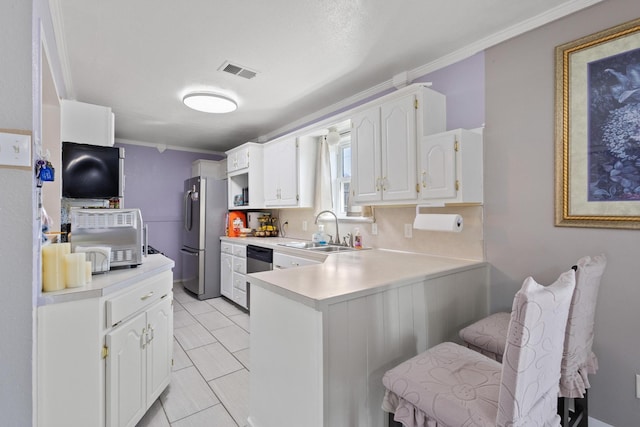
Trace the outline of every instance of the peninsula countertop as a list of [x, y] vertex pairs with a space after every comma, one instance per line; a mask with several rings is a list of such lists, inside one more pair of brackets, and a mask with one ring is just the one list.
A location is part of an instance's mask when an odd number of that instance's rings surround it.
[[136, 267], [114, 269], [108, 272], [93, 275], [91, 283], [85, 286], [73, 288], [67, 288], [59, 291], [47, 292], [43, 292], [38, 298], [38, 306], [104, 296], [114, 293], [142, 280], [173, 268], [175, 264], [173, 260], [160, 254], [154, 254], [143, 258], [143, 263]]
[[323, 263], [282, 270], [276, 270], [246, 275], [251, 285], [260, 286], [319, 310], [327, 304], [377, 292], [382, 288], [401, 285], [469, 269], [485, 266], [486, 262], [481, 261], [433, 256], [424, 254], [382, 249], [370, 249], [345, 252], [328, 255]]

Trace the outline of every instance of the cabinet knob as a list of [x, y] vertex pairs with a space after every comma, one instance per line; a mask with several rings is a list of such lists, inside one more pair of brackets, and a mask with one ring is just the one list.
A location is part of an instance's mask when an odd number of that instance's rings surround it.
[[426, 186], [426, 176], [427, 172], [426, 171], [422, 171], [422, 180], [421, 180], [423, 188], [426, 188], [427, 184]]

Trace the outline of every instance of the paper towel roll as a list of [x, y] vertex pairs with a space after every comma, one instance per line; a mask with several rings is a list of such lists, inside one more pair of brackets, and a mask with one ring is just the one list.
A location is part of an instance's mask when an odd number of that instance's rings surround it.
[[441, 231], [454, 232], [460, 232], [463, 227], [463, 218], [457, 214], [421, 214], [417, 213], [414, 221], [413, 228], [421, 230]]

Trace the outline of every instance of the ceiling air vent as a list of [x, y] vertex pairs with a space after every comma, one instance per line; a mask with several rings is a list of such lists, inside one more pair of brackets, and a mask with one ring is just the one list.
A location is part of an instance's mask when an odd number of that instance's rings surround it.
[[227, 62], [223, 63], [219, 70], [241, 77], [248, 79], [251, 79], [255, 77], [257, 73], [245, 67], [235, 64], [233, 64], [227, 61]]

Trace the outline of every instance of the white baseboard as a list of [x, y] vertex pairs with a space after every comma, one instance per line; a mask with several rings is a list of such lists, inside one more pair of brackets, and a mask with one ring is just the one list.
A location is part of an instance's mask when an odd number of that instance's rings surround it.
[[613, 426], [598, 420], [591, 417], [589, 417], [589, 425], [592, 427], [615, 427]]

